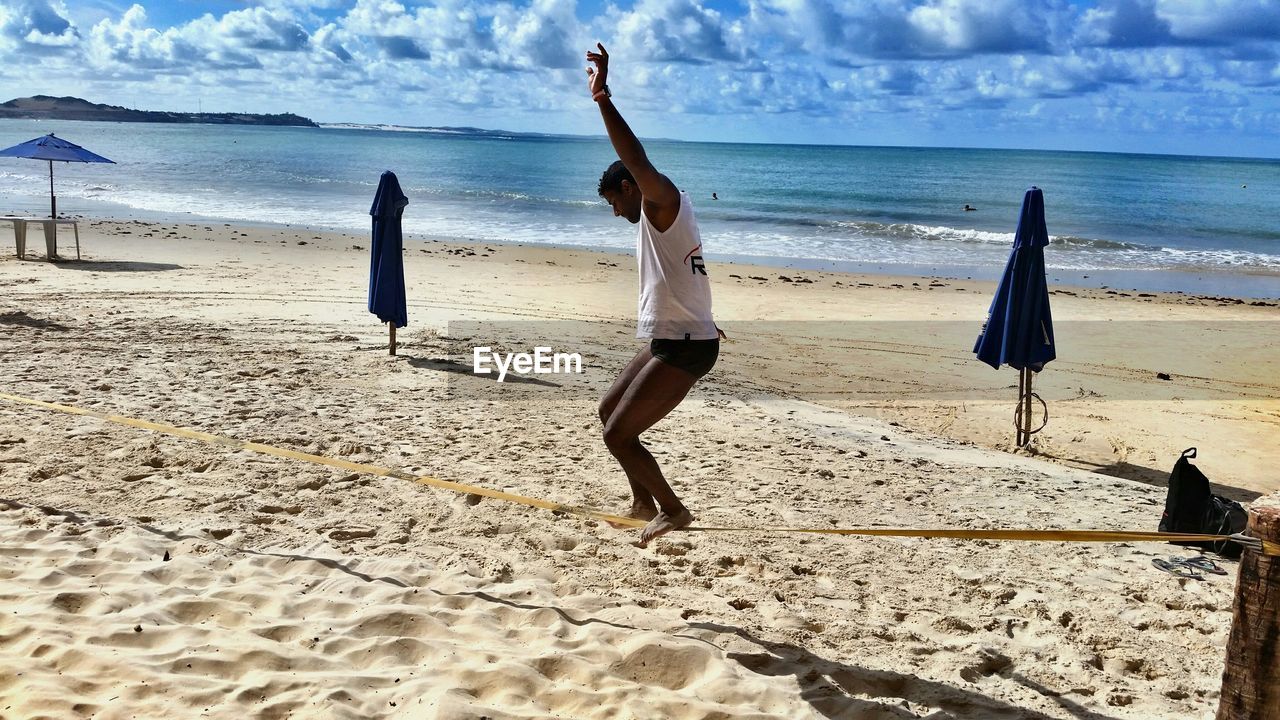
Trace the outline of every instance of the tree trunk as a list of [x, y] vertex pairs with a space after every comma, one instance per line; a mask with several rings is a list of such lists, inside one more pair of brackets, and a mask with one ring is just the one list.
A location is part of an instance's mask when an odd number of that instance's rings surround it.
[[[1280, 720], [1280, 556], [1269, 556], [1259, 552], [1246, 551], [1241, 559], [1233, 609], [1233, 621], [1228, 646], [1217, 720]], [[1273, 542], [1280, 542], [1280, 507], [1255, 507], [1250, 513], [1249, 534]]]

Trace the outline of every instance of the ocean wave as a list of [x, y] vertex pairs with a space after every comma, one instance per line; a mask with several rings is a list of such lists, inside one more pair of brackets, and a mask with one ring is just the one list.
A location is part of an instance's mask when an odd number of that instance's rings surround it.
[[1280, 269], [1280, 255], [1276, 255], [1237, 250], [1192, 250], [1169, 248], [1161, 248], [1160, 252], [1178, 265], [1230, 266], [1251, 269]]
[[14, 179], [23, 182], [33, 181], [42, 179], [47, 181], [48, 174], [39, 174], [8, 171], [0, 171], [0, 179]]
[[102, 183], [98, 184], [93, 184], [85, 186], [81, 191], [81, 196], [86, 198], [99, 197], [118, 192], [120, 188], [111, 184]]
[[608, 209], [602, 200], [590, 200], [557, 198], [533, 193], [511, 190], [489, 189], [465, 189], [424, 186], [403, 186], [404, 191], [409, 195], [420, 194], [442, 199], [464, 202], [482, 200], [489, 202], [498, 201], [513, 201], [523, 203], [536, 203], [545, 207], [563, 206], [578, 208], [595, 208]]
[[[968, 228], [959, 228], [908, 223], [882, 223], [870, 221], [833, 221], [831, 226], [854, 231], [862, 236], [892, 239], [991, 245], [1011, 247], [1015, 234], [1011, 232], [997, 232]], [[1061, 248], [1100, 250], [1127, 250], [1147, 252], [1158, 252], [1164, 248], [1130, 242], [1065, 235], [1050, 235], [1050, 245]]]
[[360, 187], [376, 187], [381, 180], [344, 178], [320, 176], [312, 174], [287, 173], [286, 177], [289, 182], [305, 185], [342, 185]]
[[[843, 222], [836, 232], [815, 232], [775, 233], [739, 226], [719, 232], [712, 225], [704, 225], [703, 233], [708, 248], [732, 254], [837, 261], [939, 264], [956, 263], [957, 251], [962, 252], [966, 263], [1004, 266], [1015, 234], [905, 223]], [[1074, 270], [1135, 269], [1181, 269], [1204, 268], [1280, 271], [1280, 255], [1234, 250], [1205, 249], [1185, 250], [1137, 243], [1064, 235], [1052, 236], [1045, 260], [1049, 267]]]
[[[937, 246], [918, 243], [883, 244], [868, 238], [851, 243], [837, 244], [762, 236], [748, 237], [724, 237], [704, 231], [704, 240], [708, 252], [771, 258], [789, 258], [838, 262], [905, 264], [943, 267], [955, 264], [995, 267], [1003, 267], [1008, 257], [1007, 249], [985, 246], [961, 254], [940, 252]], [[1076, 253], [1051, 252], [1046, 255], [1046, 267], [1051, 269], [1081, 271], [1120, 270], [1199, 270], [1280, 272], [1280, 256], [1230, 251], [1182, 251], [1164, 248], [1159, 252], [1125, 250], [1121, 251], [1096, 250]]]
[[992, 232], [974, 229], [954, 228], [943, 226], [934, 226], [905, 223], [886, 224], [876, 223], [868, 223], [883, 227], [882, 232], [888, 237], [935, 241], [942, 241], [1010, 246], [1014, 237], [1013, 233]]
[[467, 135], [466, 131], [452, 129], [416, 127], [380, 124], [340, 123], [319, 123], [321, 129], [334, 129], [357, 130], [414, 133], [444, 135]]
[[1050, 236], [1050, 245], [1066, 247], [1105, 250], [1127, 250], [1143, 252], [1159, 252], [1165, 248], [1129, 242], [1069, 236]]

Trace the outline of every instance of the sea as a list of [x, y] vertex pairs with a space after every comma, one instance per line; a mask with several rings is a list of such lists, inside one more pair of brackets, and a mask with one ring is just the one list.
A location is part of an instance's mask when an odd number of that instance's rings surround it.
[[[1045, 250], [1049, 281], [1071, 285], [1280, 299], [1280, 160], [1029, 150], [710, 143], [649, 139], [643, 142], [653, 164], [690, 195], [699, 219], [707, 262], [751, 262], [783, 268], [840, 270], [901, 275], [995, 279], [1006, 263], [1024, 195], [1031, 185], [1043, 189], [1051, 245]], [[498, 132], [346, 125], [311, 128], [0, 119], [0, 148], [51, 133], [114, 160], [116, 164], [54, 163], [54, 184], [60, 215], [299, 226], [368, 233], [373, 195], [383, 170], [394, 170], [410, 202], [402, 219], [408, 243], [450, 239], [481, 243], [521, 243], [630, 252], [636, 232], [596, 195], [598, 176], [616, 157], [605, 137], [542, 136]], [[48, 215], [48, 163], [0, 157], [0, 213]]]

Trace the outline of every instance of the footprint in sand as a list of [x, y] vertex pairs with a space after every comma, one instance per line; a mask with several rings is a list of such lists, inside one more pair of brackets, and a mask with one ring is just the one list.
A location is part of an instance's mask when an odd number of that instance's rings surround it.
[[984, 650], [977, 662], [968, 665], [960, 670], [961, 677], [968, 682], [976, 683], [985, 677], [1003, 673], [1007, 671], [1014, 666], [1014, 661], [1009, 657], [993, 650]]

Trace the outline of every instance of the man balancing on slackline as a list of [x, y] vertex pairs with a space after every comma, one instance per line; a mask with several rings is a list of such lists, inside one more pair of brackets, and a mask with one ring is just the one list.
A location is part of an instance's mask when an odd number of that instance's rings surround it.
[[720, 334], [712, 317], [709, 281], [703, 260], [699, 230], [689, 197], [652, 166], [642, 146], [612, 102], [607, 82], [609, 57], [603, 45], [597, 44], [598, 52], [587, 51], [586, 57], [596, 68], [587, 67], [591, 97], [598, 105], [611, 142], [620, 159], [604, 170], [597, 191], [619, 216], [638, 226], [637, 251], [639, 274], [638, 338], [651, 340], [629, 363], [600, 401], [599, 414], [604, 426], [604, 441], [627, 475], [634, 500], [627, 516], [650, 521], [641, 531], [641, 544], [690, 524], [695, 519], [673, 491], [652, 455], [638, 437], [677, 407], [698, 379], [711, 370], [718, 356]]

